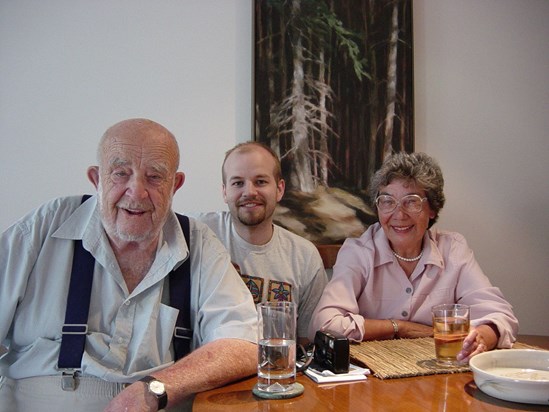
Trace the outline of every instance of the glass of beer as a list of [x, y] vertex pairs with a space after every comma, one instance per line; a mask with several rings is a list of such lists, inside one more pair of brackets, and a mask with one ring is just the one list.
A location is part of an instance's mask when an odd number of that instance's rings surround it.
[[293, 397], [303, 393], [303, 386], [296, 381], [296, 305], [292, 302], [266, 302], [257, 304], [258, 322], [258, 381], [253, 390], [254, 394], [260, 397], [273, 399]]
[[463, 341], [469, 332], [470, 326], [470, 310], [469, 306], [460, 304], [443, 304], [432, 307], [432, 313], [435, 347], [437, 364], [445, 367], [458, 366], [457, 355], [462, 348]]

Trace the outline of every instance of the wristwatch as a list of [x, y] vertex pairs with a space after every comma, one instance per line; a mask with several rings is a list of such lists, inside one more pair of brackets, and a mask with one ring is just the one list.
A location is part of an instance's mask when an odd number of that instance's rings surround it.
[[164, 383], [152, 376], [146, 376], [139, 380], [147, 384], [147, 386], [150, 393], [151, 393], [157, 398], [158, 402], [158, 411], [163, 410], [167, 405], [168, 401], [168, 397], [166, 392]]

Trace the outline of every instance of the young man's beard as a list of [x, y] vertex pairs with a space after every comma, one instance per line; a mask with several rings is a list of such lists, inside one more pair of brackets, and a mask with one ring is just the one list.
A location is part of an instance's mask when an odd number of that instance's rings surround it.
[[252, 214], [242, 213], [238, 212], [238, 220], [243, 224], [247, 226], [254, 226], [259, 224], [266, 220], [266, 213], [264, 208], [261, 213], [257, 214]]

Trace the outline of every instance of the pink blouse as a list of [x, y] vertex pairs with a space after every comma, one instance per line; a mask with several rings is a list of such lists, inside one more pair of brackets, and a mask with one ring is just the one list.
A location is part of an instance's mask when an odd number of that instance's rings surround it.
[[504, 298], [499, 288], [492, 286], [475, 259], [463, 236], [458, 233], [439, 230], [432, 228], [426, 232], [424, 239], [424, 253], [409, 279], [392, 253], [388, 240], [380, 224], [376, 222], [361, 237], [347, 239], [339, 252], [331, 280], [326, 287], [315, 311], [309, 332], [311, 339], [317, 330], [328, 330], [342, 334], [354, 341], [362, 341], [364, 334], [364, 319], [398, 319], [431, 325], [431, 306], [445, 303], [458, 303], [471, 305], [471, 324], [475, 326], [488, 323], [494, 323], [500, 332], [498, 347], [507, 349], [516, 339], [518, 328], [518, 319], [513, 315], [512, 307]]

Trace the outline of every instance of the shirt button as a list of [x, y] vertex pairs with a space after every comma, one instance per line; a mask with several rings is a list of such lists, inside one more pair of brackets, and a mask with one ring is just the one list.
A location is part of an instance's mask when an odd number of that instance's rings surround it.
[[403, 316], [401, 317], [407, 317], [408, 316], [408, 312], [406, 311], [402, 311], [401, 315]]
[[124, 342], [124, 339], [121, 337], [118, 338], [118, 343], [121, 344]]
[[407, 289], [406, 287], [406, 293], [408, 294], [412, 293], [412, 288], [408, 287]]
[[127, 306], [129, 306], [131, 304], [131, 300], [129, 299], [127, 300], [123, 303]]

